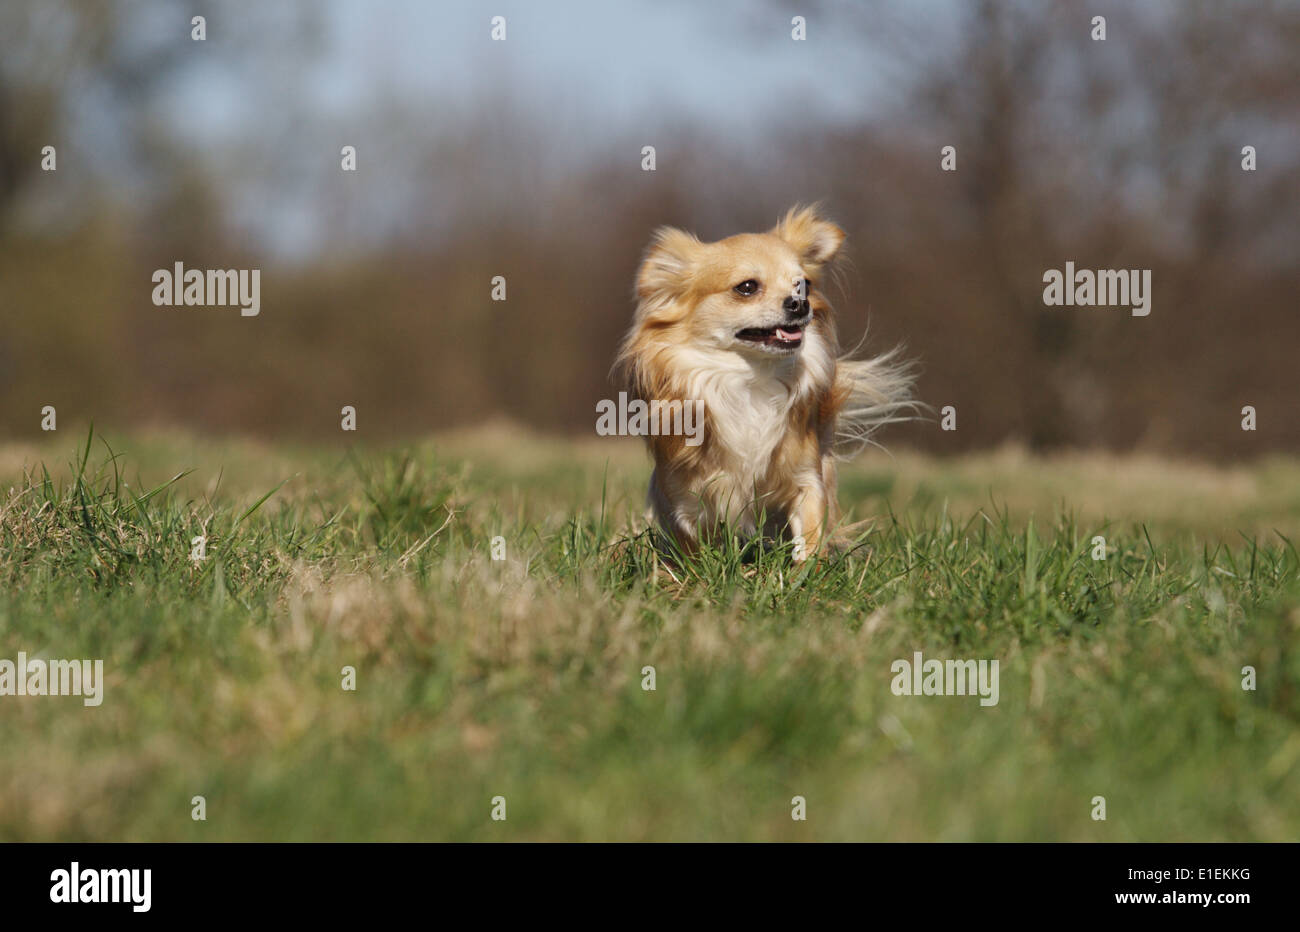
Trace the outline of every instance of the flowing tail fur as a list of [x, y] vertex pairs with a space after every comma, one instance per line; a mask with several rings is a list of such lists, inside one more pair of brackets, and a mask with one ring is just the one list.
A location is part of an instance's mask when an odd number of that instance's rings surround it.
[[874, 443], [872, 437], [877, 430], [885, 425], [913, 419], [922, 406], [911, 397], [916, 373], [912, 364], [900, 358], [903, 347], [898, 347], [882, 355], [869, 359], [840, 358], [837, 365], [836, 390], [845, 399], [838, 414], [833, 450], [838, 457], [848, 459]]
[[[884, 425], [913, 419], [925, 406], [911, 397], [916, 371], [911, 363], [900, 358], [904, 348], [897, 347], [883, 355], [868, 359], [840, 358], [837, 367], [837, 389], [844, 399], [837, 421], [833, 449], [837, 457], [848, 460], [869, 445], [877, 445], [872, 438], [875, 432]], [[839, 521], [830, 531], [826, 542], [832, 552], [843, 553], [853, 548], [874, 523], [874, 518], [846, 523]]]

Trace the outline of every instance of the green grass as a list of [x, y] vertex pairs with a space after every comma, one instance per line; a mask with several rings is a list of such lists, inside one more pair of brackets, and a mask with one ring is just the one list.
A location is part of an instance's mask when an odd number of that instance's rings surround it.
[[[104, 704], [86, 709], [79, 698], [0, 696], [0, 840], [1294, 840], [1300, 833], [1300, 560], [1292, 543], [1300, 523], [1300, 466], [1284, 459], [1224, 469], [1141, 458], [1069, 457], [1041, 460], [1010, 451], [949, 461], [877, 455], [844, 470], [843, 503], [875, 523], [856, 551], [824, 564], [796, 566], [779, 550], [747, 563], [730, 543], [673, 572], [657, 561], [638, 522], [648, 466], [635, 444], [567, 441], [492, 428], [388, 450], [301, 449], [164, 434], [57, 441], [0, 447], [0, 657], [103, 658]], [[972, 697], [898, 697], [891, 692], [891, 662], [920, 650], [928, 657], [1000, 660], [1000, 704], [985, 709]], [[194, 795], [207, 797], [207, 822], [189, 818]], [[789, 817], [794, 795], [807, 798], [807, 822]], [[508, 820], [491, 820], [492, 797], [506, 796]], [[1107, 798], [1107, 821], [1090, 819], [1094, 795]], [[1243, 665], [1258, 669], [1257, 690], [1241, 689]], [[1090, 558], [1095, 534], [1107, 537], [1108, 559]], [[190, 560], [192, 537], [206, 537], [206, 560]], [[341, 689], [342, 667], [356, 667], [357, 690]], [[507, 560], [489, 558], [495, 535], [505, 538]], [[643, 667], [654, 666], [657, 689], [642, 690]]]

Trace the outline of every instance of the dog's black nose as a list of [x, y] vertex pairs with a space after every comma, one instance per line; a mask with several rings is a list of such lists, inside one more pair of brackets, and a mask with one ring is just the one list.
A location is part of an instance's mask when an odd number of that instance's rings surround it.
[[805, 299], [801, 299], [793, 295], [784, 299], [783, 308], [790, 317], [799, 317], [806, 316], [809, 311], [809, 302]]

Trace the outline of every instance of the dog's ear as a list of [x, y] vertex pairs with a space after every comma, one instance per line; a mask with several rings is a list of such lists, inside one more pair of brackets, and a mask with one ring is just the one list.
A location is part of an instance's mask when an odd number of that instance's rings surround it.
[[820, 267], [834, 258], [845, 238], [846, 234], [839, 226], [820, 217], [816, 205], [804, 207], [794, 206], [771, 232], [792, 246], [798, 253], [805, 266]]
[[702, 244], [695, 236], [671, 227], [661, 227], [655, 233], [638, 272], [636, 284], [637, 296], [642, 300], [675, 293], [681, 289], [692, 272], [695, 257]]

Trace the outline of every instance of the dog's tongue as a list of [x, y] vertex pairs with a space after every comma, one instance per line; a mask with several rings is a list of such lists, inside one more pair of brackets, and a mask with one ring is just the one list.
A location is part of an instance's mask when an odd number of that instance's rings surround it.
[[777, 338], [784, 342], [799, 342], [802, 338], [802, 330], [788, 331], [779, 327], [775, 330]]

